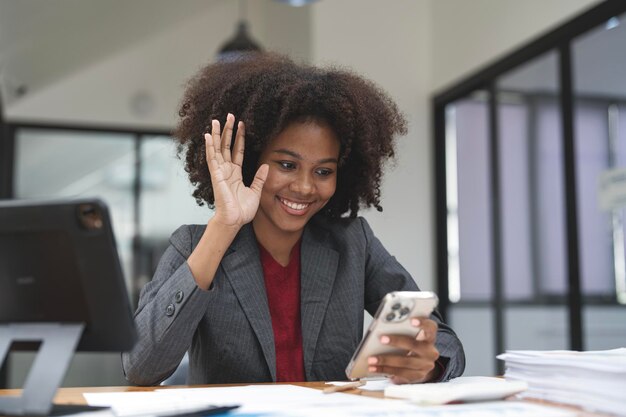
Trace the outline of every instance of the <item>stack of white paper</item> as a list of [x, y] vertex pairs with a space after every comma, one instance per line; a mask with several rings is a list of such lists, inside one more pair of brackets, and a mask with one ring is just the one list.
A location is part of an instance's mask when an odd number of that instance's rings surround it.
[[529, 388], [519, 396], [540, 399], [579, 406], [587, 410], [605, 412], [626, 417], [626, 348], [612, 350], [579, 352], [573, 351], [508, 351], [504, 354], [499, 355], [498, 359], [505, 360], [505, 376], [507, 380], [527, 381]]

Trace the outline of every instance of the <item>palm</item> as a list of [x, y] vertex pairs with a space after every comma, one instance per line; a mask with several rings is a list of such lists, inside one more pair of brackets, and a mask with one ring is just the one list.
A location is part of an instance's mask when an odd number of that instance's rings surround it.
[[223, 222], [228, 225], [241, 225], [250, 222], [255, 214], [259, 205], [260, 195], [243, 184], [242, 176], [240, 167], [232, 163], [223, 163], [216, 171], [211, 173], [214, 178], [214, 189], [216, 214], [220, 215]]
[[239, 124], [232, 157], [230, 147], [234, 122], [234, 117], [229, 114], [221, 136], [219, 122], [214, 120], [212, 124], [212, 135], [205, 135], [207, 152], [206, 156], [211, 177], [215, 200], [215, 214], [214, 219], [228, 226], [241, 226], [252, 220], [258, 208], [262, 189], [268, 170], [266, 165], [259, 168], [255, 178], [250, 187], [246, 187], [243, 182], [241, 167], [243, 160], [244, 136], [244, 129], [243, 122]]

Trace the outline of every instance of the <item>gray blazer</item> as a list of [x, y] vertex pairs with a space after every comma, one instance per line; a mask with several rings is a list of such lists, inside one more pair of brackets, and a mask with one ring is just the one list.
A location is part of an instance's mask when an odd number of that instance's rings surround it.
[[[176, 368], [187, 350], [190, 356], [189, 384], [255, 382], [276, 381], [274, 340], [258, 247], [252, 226], [248, 224], [243, 227], [225, 254], [209, 291], [202, 290], [197, 287], [186, 261], [203, 234], [205, 226], [195, 225], [179, 227], [170, 238], [170, 245], [162, 257], [154, 277], [142, 290], [135, 318], [140, 339], [131, 352], [122, 355], [125, 376], [132, 384], [143, 385], [157, 384], [167, 378]], [[333, 220], [314, 218], [305, 228], [301, 245], [301, 309], [304, 367], [307, 380], [341, 380], [346, 378], [345, 369], [363, 334], [363, 310], [374, 314], [385, 294], [391, 291], [418, 289], [412, 277], [384, 248], [363, 218]], [[446, 365], [444, 380], [463, 374], [465, 360], [462, 344], [436, 312], [432, 318], [440, 323], [436, 345]]]

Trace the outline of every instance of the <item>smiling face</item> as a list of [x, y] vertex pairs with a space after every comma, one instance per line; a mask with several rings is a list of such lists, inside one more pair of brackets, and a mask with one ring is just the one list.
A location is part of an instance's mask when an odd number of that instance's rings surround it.
[[337, 171], [340, 147], [339, 141], [332, 129], [326, 123], [314, 121], [296, 122], [289, 125], [277, 136], [270, 141], [260, 157], [259, 164], [266, 163], [270, 166], [268, 176], [262, 192], [259, 208], [253, 221], [255, 232], [266, 236], [278, 237], [294, 234], [300, 236], [305, 226], [312, 216], [322, 209], [334, 194], [336, 189]]

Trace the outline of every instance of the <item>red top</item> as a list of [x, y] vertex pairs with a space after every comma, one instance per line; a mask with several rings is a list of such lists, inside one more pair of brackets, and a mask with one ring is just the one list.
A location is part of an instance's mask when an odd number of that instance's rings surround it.
[[271, 255], [268, 251], [259, 244], [262, 265], [267, 296], [273, 329], [276, 355], [276, 377], [278, 382], [292, 382], [305, 381], [303, 358], [300, 300], [300, 240], [291, 251], [289, 264], [285, 267], [281, 266]]

